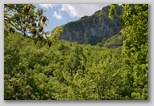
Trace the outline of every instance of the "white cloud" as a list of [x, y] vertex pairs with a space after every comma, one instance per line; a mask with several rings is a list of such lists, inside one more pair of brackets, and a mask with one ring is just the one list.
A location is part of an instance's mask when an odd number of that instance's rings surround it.
[[73, 17], [77, 16], [77, 13], [74, 7], [68, 4], [62, 4], [61, 12], [62, 11], [66, 11], [69, 15]]
[[62, 18], [62, 15], [57, 13], [55, 10], [53, 16], [59, 20], [63, 19]]
[[57, 4], [41, 4], [39, 5], [43, 8], [49, 9], [50, 8], [54, 8], [52, 7], [59, 5]]
[[[68, 13], [71, 17], [82, 17], [86, 15], [91, 15], [98, 10], [100, 10], [104, 7], [108, 5], [109, 4], [40, 4], [41, 7], [47, 9], [52, 8], [58, 5], [62, 5], [61, 6], [60, 10], [58, 10], [56, 11], [63, 12], [64, 12], [64, 11]], [[59, 14], [55, 13], [56, 14], [58, 15]]]
[[66, 11], [70, 16], [75, 17], [81, 17], [87, 15], [91, 15], [98, 10], [100, 10], [105, 6], [108, 4], [62, 4], [61, 12], [62, 11]]

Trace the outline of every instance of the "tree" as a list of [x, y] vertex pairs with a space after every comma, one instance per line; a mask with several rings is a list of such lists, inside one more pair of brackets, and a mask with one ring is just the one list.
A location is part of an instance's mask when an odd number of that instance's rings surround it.
[[[125, 62], [127, 66], [125, 69], [126, 72], [127, 70], [126, 80], [129, 83], [126, 83], [126, 87], [127, 85], [131, 87], [130, 93], [131, 99], [148, 99], [148, 4], [123, 4], [122, 7], [124, 12], [122, 16], [121, 17], [121, 21], [125, 24], [125, 28], [121, 31], [123, 36], [127, 37], [126, 38], [123, 43], [124, 43], [123, 47], [124, 61]], [[116, 8], [116, 5], [111, 5], [111, 9], [112, 11], [110, 14], [111, 19], [113, 17], [115, 13], [114, 9]]]
[[32, 4], [4, 4], [4, 24], [5, 30], [8, 30], [10, 32], [16, 32], [14, 31], [20, 32], [26, 36], [32, 36], [34, 38], [40, 38], [38, 39], [43, 40], [43, 37], [49, 33], [50, 32], [44, 31], [44, 27], [47, 25], [48, 21], [47, 17], [43, 15], [43, 12], [45, 12], [41, 9], [36, 9], [36, 7]]
[[47, 36], [48, 43], [49, 47], [50, 47], [52, 43], [58, 41], [60, 35], [63, 31], [63, 27], [60, 26], [56, 26], [52, 31], [50, 36]]

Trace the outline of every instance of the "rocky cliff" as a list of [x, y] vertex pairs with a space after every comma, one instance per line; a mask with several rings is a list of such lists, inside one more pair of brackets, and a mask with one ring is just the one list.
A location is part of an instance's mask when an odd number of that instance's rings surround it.
[[93, 15], [89, 16], [85, 16], [80, 19], [76, 21], [70, 22], [64, 25], [63, 26], [64, 32], [60, 35], [60, 39], [62, 39], [73, 42], [73, 41], [77, 41], [80, 44], [90, 44], [94, 45], [102, 41], [103, 37], [107, 37], [105, 38], [111, 37], [111, 36], [119, 33], [119, 32], [123, 27], [123, 26], [120, 22], [120, 17], [122, 13], [122, 10], [120, 6], [117, 7], [117, 14], [113, 20], [109, 19], [108, 16], [109, 11], [110, 7], [111, 6], [107, 6], [103, 8], [101, 9], [103, 10], [96, 11]]

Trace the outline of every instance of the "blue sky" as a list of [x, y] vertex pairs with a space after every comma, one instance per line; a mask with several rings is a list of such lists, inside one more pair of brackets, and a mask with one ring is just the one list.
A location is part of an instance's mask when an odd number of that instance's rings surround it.
[[49, 23], [47, 27], [45, 27], [45, 30], [47, 30], [51, 32], [51, 30], [55, 27], [59, 25], [63, 25], [71, 21], [73, 21], [77, 20], [86, 15], [88, 16], [92, 15], [95, 11], [100, 10], [105, 6], [108, 4], [36, 4], [34, 5], [38, 8], [43, 8], [41, 9], [45, 10], [44, 15], [49, 19]]

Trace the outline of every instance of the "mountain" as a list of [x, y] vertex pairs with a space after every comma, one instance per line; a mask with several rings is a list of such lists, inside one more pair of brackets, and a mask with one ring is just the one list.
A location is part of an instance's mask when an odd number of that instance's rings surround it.
[[110, 6], [105, 6], [107, 7], [102, 8], [102, 10], [100, 10], [96, 11], [93, 15], [89, 16], [85, 16], [76, 21], [70, 22], [64, 25], [63, 26], [64, 32], [60, 35], [60, 39], [63, 39], [72, 42], [76, 41], [80, 44], [90, 44], [95, 45], [99, 42], [102, 42], [102, 40], [104, 37], [107, 38], [111, 37], [113, 35], [118, 34], [123, 27], [123, 26], [120, 22], [120, 17], [122, 13], [122, 10], [120, 6], [117, 6], [117, 14], [113, 20], [108, 18], [108, 14], [109, 12]]

